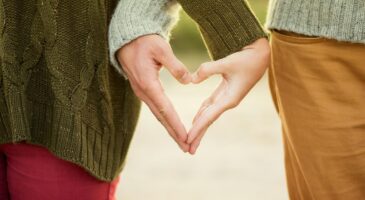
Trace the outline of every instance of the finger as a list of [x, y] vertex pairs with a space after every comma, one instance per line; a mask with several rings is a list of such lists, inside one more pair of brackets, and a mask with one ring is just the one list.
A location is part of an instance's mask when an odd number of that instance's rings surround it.
[[191, 146], [184, 142], [186, 141], [181, 141], [177, 136], [173, 128], [169, 125], [164, 117], [160, 114], [158, 110], [148, 98], [147, 98], [145, 102], [151, 110], [158, 120], [165, 128], [169, 134], [174, 140], [178, 145], [183, 152], [188, 152], [190, 147]]
[[204, 101], [198, 111], [193, 120], [192, 124], [195, 124], [196, 121], [205, 110], [207, 108], [211, 105], [212, 105], [214, 101], [213, 98], [214, 97], [210, 97]]
[[204, 130], [203, 130], [191, 144], [190, 146], [189, 153], [193, 155], [195, 154], [201, 142], [201, 141], [207, 130], [207, 128]]
[[209, 77], [216, 74], [221, 74], [225, 71], [224, 70], [223, 68], [226, 66], [226, 62], [225, 59], [220, 59], [220, 60], [209, 62], [203, 63], [199, 68], [192, 76], [192, 82], [195, 83], [199, 83], [205, 80]]
[[214, 121], [218, 119], [220, 115], [233, 106], [231, 106], [231, 103], [224, 99], [227, 99], [225, 98], [221, 98], [221, 100], [213, 104], [204, 110], [204, 111], [196, 121], [196, 122], [191, 129], [188, 134], [188, 138], [187, 143], [190, 144], [194, 141], [197, 136], [205, 129], [209, 127]]
[[224, 89], [225, 89], [227, 85], [225, 80], [224, 79], [221, 83], [212, 94], [210, 97], [203, 102], [199, 110], [195, 116], [193, 120], [193, 124], [195, 123], [196, 119], [200, 117], [201, 113], [209, 106], [215, 102], [218, 98], [224, 94]]
[[249, 91], [247, 88], [243, 89], [238, 85], [242, 84], [231, 84], [228, 89], [228, 84], [223, 84], [222, 89], [216, 93], [215, 98], [212, 104], [199, 113], [194, 122], [193, 126], [188, 134], [188, 139], [187, 144], [191, 144], [194, 139], [197, 138], [201, 131], [207, 129], [210, 125], [212, 123], [217, 120], [222, 113], [229, 109], [236, 107], [241, 101]]
[[157, 119], [165, 128], [169, 134], [184, 152], [187, 152], [189, 149], [189, 145], [185, 143], [185, 139], [184, 141], [179, 140], [177, 136], [175, 131], [173, 129], [167, 122], [164, 116], [161, 115], [157, 108], [153, 103], [139, 88], [136, 84], [133, 84], [134, 83], [134, 79], [132, 77], [130, 80], [132, 84], [131, 84], [132, 88], [140, 99], [144, 102], [146, 103], [146, 104], [152, 112]]
[[152, 82], [149, 88], [144, 93], [157, 109], [157, 113], [158, 111], [163, 117], [169, 125], [174, 131], [175, 132], [178, 139], [185, 142], [187, 138], [187, 132], [178, 115], [171, 102], [167, 97], [164, 92], [160, 82], [158, 81], [157, 81], [153, 83]]
[[190, 83], [192, 78], [190, 73], [187, 69], [185, 65], [175, 56], [170, 46], [169, 46], [163, 51], [163, 55], [157, 55], [157, 58], [161, 58], [160, 59], [156, 61], [160, 62], [165, 68], [167, 68], [170, 73], [181, 83], [183, 84], [187, 84]]

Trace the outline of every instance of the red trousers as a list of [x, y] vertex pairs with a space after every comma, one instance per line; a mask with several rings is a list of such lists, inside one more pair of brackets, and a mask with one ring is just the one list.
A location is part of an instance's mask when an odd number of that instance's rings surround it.
[[98, 180], [92, 176], [82, 168], [77, 165], [59, 158], [54, 155], [45, 148], [38, 146], [23, 142], [15, 144], [6, 144], [0, 145], [0, 200], [89, 200], [113, 200], [117, 199], [114, 197], [119, 177], [111, 183]]

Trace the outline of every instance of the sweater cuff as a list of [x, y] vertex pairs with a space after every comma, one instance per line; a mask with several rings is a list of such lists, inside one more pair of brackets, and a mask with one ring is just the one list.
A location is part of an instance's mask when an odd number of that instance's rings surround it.
[[204, 39], [205, 44], [209, 51], [210, 57], [215, 60], [220, 59], [238, 51], [242, 50], [243, 47], [249, 45], [259, 38], [268, 37], [268, 36], [251, 10], [247, 2], [243, 0], [178, 0], [185, 11], [198, 25], [200, 31]]
[[117, 58], [116, 54], [118, 50], [135, 39], [144, 35], [155, 34], [159, 35], [168, 41], [170, 36], [170, 32], [172, 28], [176, 23], [178, 19], [178, 14], [180, 7], [175, 1], [167, 0], [156, 1], [154, 0], [129, 0], [127, 1], [120, 1], [116, 8], [111, 20], [109, 27], [108, 37], [109, 43], [109, 56], [111, 64], [122, 77], [127, 80], [128, 78]]

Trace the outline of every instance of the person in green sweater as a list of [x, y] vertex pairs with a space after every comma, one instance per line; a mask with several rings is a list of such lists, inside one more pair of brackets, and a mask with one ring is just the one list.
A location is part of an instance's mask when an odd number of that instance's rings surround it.
[[[137, 123], [141, 103], [138, 97], [148, 103], [153, 111], [184, 151], [192, 151], [186, 140], [188, 136], [171, 107], [154, 107], [169, 105], [161, 90], [158, 86], [157, 73], [163, 63], [180, 80], [185, 84], [194, 78], [189, 75], [183, 76], [181, 71], [186, 71], [183, 66], [173, 55], [168, 43], [163, 39], [173, 23], [173, 15], [177, 2], [166, 0], [135, 0], [77, 1], [69, 0], [61, 1], [29, 0], [17, 1], [5, 0], [0, 2], [0, 132], [0, 199], [63, 199], [103, 199], [114, 199], [115, 188], [124, 165], [127, 152]], [[261, 27], [245, 2], [238, 0], [225, 1], [205, 0], [180, 0], [180, 4], [199, 25], [212, 56], [216, 60], [241, 51], [243, 55], [255, 54], [258, 58], [251, 64], [260, 63], [261, 58], [268, 59], [266, 34]], [[118, 56], [128, 75], [129, 80], [124, 79], [119, 69], [111, 66], [117, 59], [109, 51], [118, 49], [125, 46]], [[238, 69], [238, 61], [248, 60], [235, 57], [230, 58]], [[148, 97], [141, 97], [140, 90]], [[265, 67], [258, 66], [261, 73]], [[265, 47], [266, 51], [261, 51], [259, 47]], [[241, 88], [244, 84], [235, 84]]]

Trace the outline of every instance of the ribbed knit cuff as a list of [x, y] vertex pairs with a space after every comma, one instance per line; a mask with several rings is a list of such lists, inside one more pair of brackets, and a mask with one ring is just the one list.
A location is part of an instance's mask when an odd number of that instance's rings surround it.
[[351, 1], [335, 1], [323, 0], [309, 1], [287, 0], [275, 0], [270, 4], [266, 22], [266, 28], [270, 30], [276, 29], [288, 31], [310, 36], [318, 36], [326, 38], [355, 43], [360, 43], [365, 44], [365, 1], [361, 0]]
[[120, 0], [112, 17], [109, 27], [109, 34], [108, 32], [110, 62], [120, 75], [121, 74], [125, 79], [129, 79], [118, 61], [116, 53], [120, 48], [137, 38], [144, 35], [155, 34], [159, 35], [168, 41], [170, 35], [170, 31], [176, 23], [178, 19], [178, 13], [180, 6], [176, 1], [170, 0]]
[[247, 2], [243, 0], [178, 0], [185, 11], [198, 25], [211, 57], [215, 60], [222, 58], [228, 55], [241, 50], [243, 47], [252, 43], [256, 40], [263, 37], [267, 37], [267, 35], [251, 10]]

